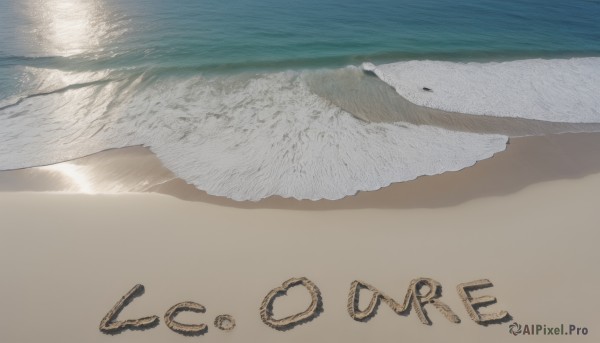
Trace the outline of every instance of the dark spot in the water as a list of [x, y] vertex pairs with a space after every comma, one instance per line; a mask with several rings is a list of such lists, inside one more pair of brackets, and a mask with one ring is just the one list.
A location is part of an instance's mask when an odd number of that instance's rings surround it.
[[421, 88], [425, 91], [432, 92], [432, 89], [431, 89], [427, 87], [425, 87]]
[[370, 70], [363, 70], [365, 69], [362, 70], [365, 75], [377, 77], [378, 79], [378, 77], [375, 73], [374, 71]]

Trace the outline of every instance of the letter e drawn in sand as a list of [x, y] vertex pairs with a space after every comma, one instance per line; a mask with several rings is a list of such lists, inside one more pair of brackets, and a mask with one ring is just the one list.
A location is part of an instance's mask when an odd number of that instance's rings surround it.
[[462, 283], [457, 286], [458, 293], [471, 319], [477, 323], [483, 325], [496, 322], [497, 323], [510, 319], [508, 312], [504, 311], [491, 314], [482, 314], [478, 312], [476, 308], [496, 303], [496, 298], [492, 296], [484, 296], [476, 298], [471, 297], [469, 290], [474, 290], [492, 287], [493, 285], [489, 280], [485, 279], [478, 280], [466, 283]]
[[[389, 296], [381, 292], [371, 285], [361, 281], [356, 281], [352, 282], [348, 297], [347, 308], [348, 312], [353, 319], [357, 321], [366, 321], [374, 316], [381, 301], [385, 302], [393, 311], [399, 314], [409, 311], [412, 306], [423, 324], [432, 325], [423, 306], [427, 304], [432, 304], [450, 321], [454, 323], [460, 323], [460, 318], [444, 303], [437, 299], [441, 294], [441, 285], [437, 281], [427, 278], [419, 278], [411, 281], [402, 304], [399, 303]], [[373, 293], [372, 297], [366, 309], [361, 311], [359, 308], [360, 293], [361, 289], [367, 289]], [[424, 285], [429, 288], [428, 292], [424, 294], [419, 293]]]
[[159, 317], [155, 315], [136, 319], [132, 319], [121, 321], [117, 321], [116, 319], [121, 311], [136, 297], [141, 296], [144, 292], [144, 286], [140, 284], [137, 284], [125, 295], [121, 298], [105, 316], [102, 320], [99, 327], [100, 331], [109, 334], [117, 334], [127, 329], [136, 330], [141, 330], [151, 328], [155, 326], [159, 323]]
[[173, 306], [166, 312], [164, 317], [165, 323], [169, 328], [175, 332], [185, 335], [193, 336], [194, 335], [201, 335], [207, 332], [208, 328], [206, 324], [183, 324], [178, 322], [174, 320], [178, 313], [185, 311], [189, 311], [199, 313], [203, 313], [206, 311], [205, 307], [195, 302], [188, 301], [179, 303]]
[[[292, 278], [284, 282], [281, 287], [277, 287], [269, 292], [262, 302], [260, 308], [260, 313], [262, 321], [267, 325], [278, 330], [287, 330], [291, 329], [297, 325], [307, 322], [317, 317], [322, 310], [322, 302], [320, 290], [318, 288], [312, 281], [304, 277]], [[286, 294], [289, 289], [298, 285], [302, 285], [310, 292], [311, 302], [306, 311], [280, 319], [273, 318], [273, 307], [275, 299]]]

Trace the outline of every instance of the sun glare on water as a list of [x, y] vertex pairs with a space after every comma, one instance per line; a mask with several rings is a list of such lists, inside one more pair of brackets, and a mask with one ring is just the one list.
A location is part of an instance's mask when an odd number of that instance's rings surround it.
[[44, 53], [59, 56], [70, 56], [101, 48], [110, 30], [107, 18], [107, 12], [102, 1], [96, 0], [28, 0], [25, 4], [23, 13], [28, 16], [31, 26], [28, 33], [33, 36], [31, 42], [36, 45], [33, 49], [42, 49]]

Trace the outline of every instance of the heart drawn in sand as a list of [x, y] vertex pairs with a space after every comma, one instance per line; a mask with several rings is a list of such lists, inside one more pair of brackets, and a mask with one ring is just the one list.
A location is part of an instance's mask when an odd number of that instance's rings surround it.
[[[260, 313], [262, 321], [269, 326], [279, 330], [285, 330], [290, 329], [297, 325], [313, 319], [319, 314], [322, 306], [320, 290], [318, 288], [312, 281], [304, 277], [292, 278], [284, 282], [281, 287], [275, 288], [269, 292], [262, 302], [260, 308]], [[311, 302], [307, 309], [303, 312], [280, 319], [273, 318], [273, 305], [275, 300], [279, 297], [287, 294], [288, 289], [302, 284], [309, 292], [311, 297]]]

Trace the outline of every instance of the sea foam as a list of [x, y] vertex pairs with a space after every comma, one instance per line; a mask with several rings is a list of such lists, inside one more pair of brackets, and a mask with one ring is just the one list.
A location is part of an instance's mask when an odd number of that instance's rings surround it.
[[273, 195], [303, 199], [338, 199], [362, 190], [374, 190], [396, 182], [411, 180], [422, 175], [430, 175], [462, 169], [505, 149], [507, 136], [458, 132], [431, 126], [400, 123], [370, 123], [356, 118], [310, 90], [305, 80], [307, 72], [281, 72], [268, 74], [209, 77], [197, 76], [158, 77], [150, 74], [135, 75], [128, 78], [112, 76], [110, 82], [95, 82], [29, 98], [0, 110], [0, 169], [12, 169], [54, 163], [82, 156], [106, 149], [134, 145], [147, 145], [171, 171], [183, 179], [210, 194], [224, 196], [237, 200], [257, 200]]
[[[400, 62], [376, 66], [370, 63], [363, 64], [363, 69], [374, 73], [382, 80], [395, 88], [398, 93], [415, 104], [443, 110], [470, 114], [522, 118], [558, 122], [585, 123], [600, 123], [600, 58], [573, 58], [571, 59], [535, 59], [506, 62], [474, 63], [462, 63], [435, 61], [416, 61]], [[425, 86], [433, 91], [424, 91]]]

